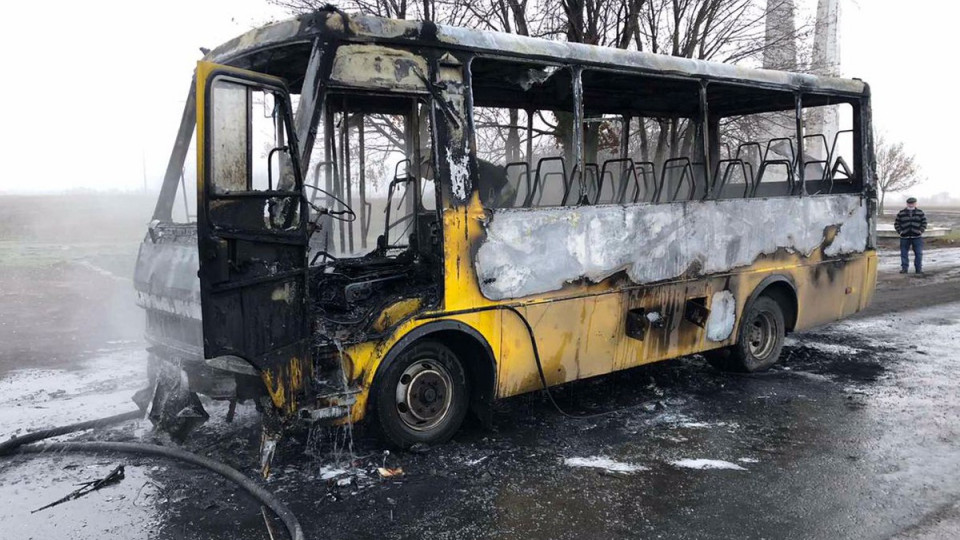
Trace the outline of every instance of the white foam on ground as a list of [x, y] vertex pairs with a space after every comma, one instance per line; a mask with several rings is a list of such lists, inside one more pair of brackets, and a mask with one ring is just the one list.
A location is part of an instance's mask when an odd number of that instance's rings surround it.
[[343, 468], [338, 467], [334, 465], [327, 464], [322, 466], [319, 472], [319, 476], [321, 480], [327, 480], [339, 477], [350, 473], [350, 470]]
[[629, 463], [619, 462], [603, 456], [592, 456], [590, 457], [580, 457], [566, 458], [563, 463], [568, 466], [575, 467], [595, 468], [620, 473], [630, 473], [648, 470], [648, 468], [643, 466]]
[[696, 422], [690, 421], [692, 422], [683, 422], [678, 424], [679, 428], [680, 427], [691, 429], [698, 429], [707, 428], [711, 427], [711, 424], [706, 422]]
[[142, 349], [132, 349], [112, 352], [81, 362], [77, 369], [28, 369], [11, 371], [0, 380], [0, 441], [28, 431], [99, 418], [132, 410], [135, 406], [131, 399], [132, 395], [146, 384], [146, 351]]
[[724, 422], [726, 421], [709, 422], [692, 419], [688, 415], [667, 413], [662, 415], [661, 420], [665, 423], [674, 425], [676, 427], [688, 429], [694, 429], [725, 428], [736, 429], [740, 426], [735, 422]]
[[883, 250], [879, 252], [878, 272], [887, 276], [881, 278], [878, 283], [878, 289], [895, 288], [918, 285], [943, 284], [952, 283], [960, 279], [960, 247], [952, 247], [934, 248], [930, 246], [925, 246], [923, 257], [923, 269], [926, 275], [921, 279], [914, 274], [913, 257], [912, 251], [910, 255], [910, 273], [905, 275], [899, 275], [900, 263], [899, 249]]
[[687, 468], [701, 470], [736, 470], [745, 471], [746, 469], [734, 463], [722, 460], [702, 459], [680, 459], [682, 460], [671, 461], [670, 464], [676, 467], [683, 468]]

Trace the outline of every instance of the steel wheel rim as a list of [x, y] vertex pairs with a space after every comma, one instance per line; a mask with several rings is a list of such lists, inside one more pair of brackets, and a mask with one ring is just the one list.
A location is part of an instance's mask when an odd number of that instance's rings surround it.
[[747, 338], [749, 350], [752, 356], [759, 359], [764, 359], [770, 355], [776, 344], [777, 338], [776, 332], [777, 325], [771, 313], [765, 312], [760, 312], [751, 322], [748, 329]]
[[447, 369], [440, 363], [431, 359], [421, 359], [413, 363], [404, 370], [399, 379], [395, 393], [397, 414], [406, 426], [417, 431], [430, 430], [443, 422], [448, 416], [453, 395], [453, 380]]

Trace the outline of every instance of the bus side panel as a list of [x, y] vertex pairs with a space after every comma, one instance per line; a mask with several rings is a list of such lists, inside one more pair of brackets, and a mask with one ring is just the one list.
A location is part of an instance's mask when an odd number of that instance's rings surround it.
[[848, 258], [828, 261], [798, 269], [796, 284], [798, 300], [798, 319], [794, 330], [802, 330], [835, 321], [855, 313], [868, 305], [875, 287], [876, 273], [876, 256], [874, 251]]
[[867, 267], [865, 270], [865, 275], [863, 281], [863, 287], [861, 291], [859, 309], [862, 310], [868, 307], [872, 301], [876, 287], [877, 280], [878, 260], [876, 251], [872, 250], [866, 252], [867, 262]]
[[579, 378], [583, 378], [601, 375], [618, 369], [621, 362], [625, 323], [625, 298], [621, 291], [614, 293], [584, 298], [582, 302], [583, 325], [577, 361]]
[[846, 298], [845, 290], [848, 283], [843, 261], [830, 261], [807, 267], [798, 273], [796, 284], [798, 303], [798, 317], [795, 329], [800, 330], [813, 327], [837, 320], [842, 317], [845, 310]]
[[[684, 309], [688, 300], [705, 297], [708, 293], [708, 282], [699, 280], [624, 291], [627, 311], [643, 309], [644, 316], [648, 323], [642, 341], [626, 335], [626, 320], [618, 330], [621, 337], [616, 369], [624, 369], [643, 364], [696, 352], [701, 348], [704, 337], [703, 328], [684, 319]], [[649, 314], [655, 321], [646, 318]]]
[[[832, 322], [855, 313], [868, 304], [875, 284], [876, 253], [823, 261], [819, 253], [808, 259], [794, 253], [780, 252], [760, 260], [736, 273], [683, 282], [622, 290], [609, 281], [610, 292], [525, 306], [519, 309], [533, 329], [547, 383], [553, 385], [735, 344], [741, 316], [751, 296], [768, 276], [780, 276], [795, 285], [798, 299], [797, 330]], [[516, 315], [504, 313], [497, 397], [506, 397], [542, 388], [528, 331]], [[729, 290], [735, 301], [735, 324], [727, 337], [718, 341], [708, 340], [706, 330], [685, 318], [687, 301], [702, 301], [711, 309], [714, 295]], [[659, 321], [649, 326], [642, 340], [626, 336], [626, 311], [643, 308], [645, 314], [655, 314]]]
[[[545, 378], [549, 386], [579, 379], [578, 359], [583, 335], [582, 331], [589, 323], [584, 311], [585, 305], [583, 299], [570, 299], [520, 307], [519, 311], [532, 328]], [[531, 375], [537, 375], [532, 382], [535, 388], [541, 386], [536, 369], [536, 359], [531, 351], [529, 356], [518, 354], [507, 354], [503, 357], [511, 359], [503, 363], [502, 373], [521, 375], [521, 379], [527, 379]], [[510, 346], [509, 351], [519, 352], [528, 347], [518, 346], [521, 341], [530, 341], [529, 334], [524, 326], [511, 324], [503, 337]]]
[[[532, 328], [547, 384], [552, 385], [600, 375], [654, 361], [697, 352], [703, 348], [704, 333], [702, 328], [684, 319], [684, 308], [688, 299], [706, 296], [708, 287], [705, 281], [665, 284], [664, 285], [624, 291], [611, 282], [611, 291], [581, 297], [529, 305], [518, 308]], [[519, 317], [505, 313], [503, 319], [498, 398], [536, 390], [542, 387], [529, 334]], [[626, 311], [642, 307], [659, 318], [658, 326], [649, 328], [644, 340], [629, 338], [625, 331]]]
[[[517, 308], [517, 313], [505, 310], [502, 321], [502, 342], [497, 397], [506, 397], [540, 389], [543, 385], [538, 373], [537, 358], [533, 345], [534, 341], [546, 383], [550, 386], [616, 370], [616, 360], [622, 340], [623, 302], [619, 290], [599, 295], [538, 303]], [[533, 332], [533, 341], [520, 316], [526, 319]]]

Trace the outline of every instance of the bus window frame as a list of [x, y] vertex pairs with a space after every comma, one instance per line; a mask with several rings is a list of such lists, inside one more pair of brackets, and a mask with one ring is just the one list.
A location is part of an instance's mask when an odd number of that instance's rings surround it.
[[[532, 141], [531, 134], [533, 113], [552, 112], [560, 112], [569, 113], [574, 116], [574, 132], [571, 136], [575, 164], [582, 160], [582, 126], [578, 126], [577, 118], [582, 119], [583, 115], [577, 90], [579, 75], [583, 67], [575, 64], [555, 63], [546, 62], [536, 57], [527, 59], [495, 54], [475, 53], [467, 61], [464, 68], [469, 87], [468, 100], [466, 106], [468, 117], [467, 122], [472, 159], [475, 164], [471, 185], [471, 192], [479, 191], [479, 158], [475, 110], [479, 108], [515, 108], [526, 112], [528, 121], [526, 125], [518, 126], [526, 134], [525, 161], [529, 170], [535, 170], [536, 166], [532, 160]], [[564, 70], [570, 70], [571, 84], [571, 110], [555, 108], [541, 108], [531, 101], [517, 103], [515, 107], [488, 104], [476, 105], [476, 93], [474, 81], [474, 64], [476, 60], [500, 62], [516, 65], [527, 66], [533, 69], [553, 69], [548, 78]], [[490, 210], [504, 209], [521, 210], [530, 210], [579, 206], [583, 190], [582, 183], [577, 181], [579, 195], [575, 204], [516, 206], [498, 208], [494, 207], [486, 208]], [[580, 167], [566, 167], [570, 171], [570, 177], [564, 179], [568, 190], [572, 190], [575, 171]], [[531, 179], [531, 190], [524, 198], [532, 201], [539, 184]], [[551, 158], [559, 157], [565, 160], [565, 156], [547, 156]], [[505, 162], [504, 167], [511, 165]]]
[[[325, 88], [317, 107], [323, 107], [314, 126], [318, 133], [322, 131], [323, 135], [314, 138], [323, 140], [323, 158], [314, 162], [315, 156], [311, 156], [311, 168], [326, 163], [331, 175], [335, 177], [340, 174], [342, 156], [344, 149], [340, 147], [340, 128], [333, 125], [336, 115], [359, 113], [364, 114], [364, 122], [368, 115], [379, 114], [403, 115], [405, 117], [415, 116], [412, 111], [402, 113], [364, 110], [347, 104], [351, 99], [362, 98], [379, 98], [411, 102], [417, 107], [424, 106], [428, 107], [428, 128], [426, 135], [429, 139], [429, 147], [431, 154], [430, 166], [433, 170], [435, 188], [434, 193], [435, 205], [432, 209], [424, 206], [421, 197], [425, 180], [419, 175], [415, 175], [414, 202], [414, 216], [428, 212], [434, 212], [440, 221], [442, 206], [442, 190], [439, 185], [441, 181], [437, 172], [437, 147], [436, 104], [430, 92], [405, 89], [401, 91], [388, 91], [381, 88], [370, 88], [336, 84], [332, 84]], [[418, 131], [413, 137], [412, 143], [420, 142], [419, 146], [413, 149], [414, 155], [423, 163], [421, 150], [426, 149]], [[370, 254], [363, 253], [350, 256], [337, 256], [346, 259], [360, 259]], [[377, 231], [386, 235], [387, 249], [402, 247], [390, 245], [388, 230]], [[388, 187], [388, 200], [395, 178], [390, 178], [387, 183]], [[370, 179], [360, 175], [358, 170], [357, 178], [369, 183]], [[357, 132], [347, 127], [347, 132], [351, 135]], [[359, 147], [348, 152], [361, 152]], [[366, 156], [362, 156], [361, 165], [366, 160]], [[366, 202], [362, 199], [358, 201], [362, 206]], [[331, 141], [335, 141], [335, 148], [331, 146]], [[408, 250], [410, 246], [401, 246]]]
[[[581, 77], [584, 72], [608, 73], [633, 77], [651, 82], [655, 85], [661, 81], [669, 81], [697, 87], [696, 105], [694, 114], [689, 116], [677, 111], [664, 114], [654, 114], [649, 110], [645, 112], [638, 109], [629, 110], [612, 108], [601, 110], [602, 114], [622, 115], [631, 121], [635, 118], [663, 118], [684, 119], [697, 126], [699, 137], [702, 143], [700, 151], [704, 166], [704, 177], [706, 184], [701, 200], [709, 195], [712, 184], [712, 169], [707, 144], [708, 137], [707, 110], [703, 89], [708, 80], [700, 78], [646, 70], [615, 68], [617, 67], [585, 65], [581, 67]], [[675, 201], [660, 201], [661, 197], [655, 195], [650, 202], [639, 201], [633, 202], [616, 202], [608, 204], [628, 205], [639, 204], [666, 204]], [[654, 165], [654, 185], [655, 193], [659, 193], [659, 187], [656, 175], [660, 174], [659, 184], [663, 184], [662, 171], [657, 171]], [[584, 148], [583, 132], [581, 128], [579, 147]], [[581, 93], [579, 107], [583, 111], [583, 97]], [[627, 139], [633, 134], [626, 128]], [[627, 151], [621, 158], [630, 158]], [[694, 197], [691, 201], [699, 200]], [[598, 113], [592, 109], [591, 113]]]
[[[502, 55], [474, 54], [467, 65], [469, 76], [473, 78], [473, 64], [474, 60], [499, 61], [516, 65], [530, 65], [544, 68], [571, 69], [574, 124], [572, 147], [575, 151], [575, 171], [584, 168], [584, 129], [576, 120], [584, 118], [583, 73], [588, 71], [619, 74], [649, 80], [654, 84], [658, 81], [672, 81], [700, 85], [695, 117], [676, 114], [660, 115], [666, 117], [686, 118], [697, 124], [700, 133], [706, 185], [700, 200], [716, 200], [713, 165], [715, 154], [719, 156], [719, 139], [715, 149], [710, 124], [714, 116], [709, 102], [711, 86], [721, 86], [792, 95], [793, 104], [790, 108], [760, 107], [739, 113], [730, 113], [721, 109], [716, 118], [720, 120], [730, 116], [766, 113], [787, 113], [793, 110], [796, 128], [790, 137], [796, 148], [796, 157], [791, 169], [796, 183], [794, 191], [782, 197], [809, 197], [803, 168], [805, 149], [803, 133], [804, 97], [816, 96], [818, 100], [827, 100], [825, 105], [850, 104], [853, 114], [852, 122], [854, 159], [853, 168], [855, 183], [862, 189], [866, 188], [868, 175], [864, 175], [862, 110], [864, 98], [829, 92], [812, 92], [786, 88], [773, 84], [727, 81], [660, 73], [645, 70], [621, 69], [605, 66], [550, 63], [534, 58], [529, 61]], [[469, 123], [473, 148], [478, 144], [474, 113], [475, 91], [471, 83], [470, 119]], [[629, 114], [634, 117], [640, 112], [611, 109], [602, 109], [603, 114]], [[526, 102], [518, 102], [516, 108], [526, 111], [551, 110], [555, 109], [531, 109]], [[574, 205], [531, 206], [529, 209], [583, 205], [582, 197]], [[532, 157], [528, 151], [525, 160], [532, 169]], [[572, 172], [569, 181], [574, 181], [576, 174]], [[498, 103], [495, 107], [512, 108]], [[527, 126], [519, 126], [523, 130], [528, 130]], [[579, 190], [584, 191], [581, 181]], [[637, 204], [624, 202], [614, 204]], [[527, 209], [522, 206], [513, 209]]]
[[[854, 161], [851, 165], [853, 169], [853, 175], [850, 179], [859, 189], [862, 194], [867, 188], [869, 175], [865, 172], [866, 165], [864, 157], [863, 133], [864, 133], [863, 119], [864, 101], [869, 98], [862, 97], [856, 98], [849, 96], [818, 92], [799, 92], [799, 99], [802, 105], [804, 97], [816, 97], [827, 101], [823, 103], [817, 103], [808, 107], [798, 106], [798, 134], [806, 127], [803, 121], [803, 111], [817, 107], [826, 107], [836, 105], [849, 105], [851, 109], [851, 128], [853, 139], [853, 157]], [[798, 146], [800, 159], [799, 166], [805, 194], [806, 181], [802, 174], [806, 167], [802, 157], [805, 155], [804, 136]], [[834, 141], [827, 141], [830, 146], [836, 145], [836, 137]]]

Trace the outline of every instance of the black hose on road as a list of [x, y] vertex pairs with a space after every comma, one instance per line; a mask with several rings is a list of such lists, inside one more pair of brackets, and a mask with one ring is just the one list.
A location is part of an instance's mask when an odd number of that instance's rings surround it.
[[103, 427], [143, 417], [143, 412], [138, 409], [131, 411], [95, 420], [88, 421], [32, 432], [18, 437], [14, 437], [6, 441], [0, 442], [0, 456], [10, 453], [21, 446], [41, 440], [78, 431]]
[[0, 443], [0, 456], [14, 453], [27, 454], [44, 454], [50, 452], [117, 452], [171, 458], [206, 468], [232, 481], [244, 489], [265, 506], [271, 509], [283, 522], [293, 540], [304, 540], [303, 530], [298, 520], [291, 510], [273, 494], [259, 485], [244, 474], [227, 465], [202, 456], [178, 449], [143, 443], [111, 442], [66, 442], [25, 445], [47, 438], [85, 429], [103, 426], [141, 417], [142, 413], [138, 410], [101, 419], [38, 431]]

